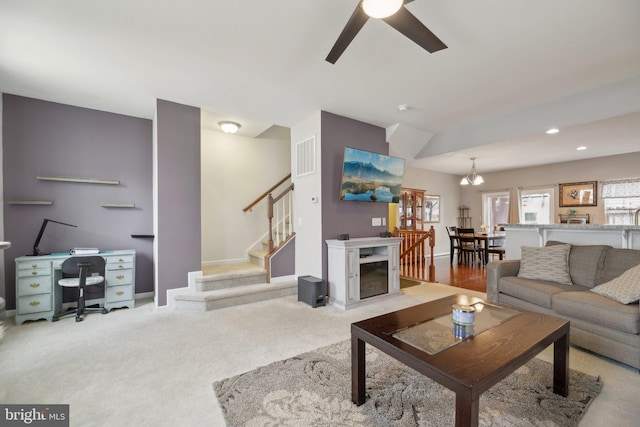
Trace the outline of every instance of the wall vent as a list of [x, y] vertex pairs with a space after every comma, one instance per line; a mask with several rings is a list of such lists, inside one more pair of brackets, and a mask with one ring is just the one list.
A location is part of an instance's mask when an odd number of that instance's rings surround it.
[[305, 140], [296, 144], [297, 167], [296, 176], [298, 177], [315, 173], [315, 165], [316, 161], [315, 150], [315, 135]]

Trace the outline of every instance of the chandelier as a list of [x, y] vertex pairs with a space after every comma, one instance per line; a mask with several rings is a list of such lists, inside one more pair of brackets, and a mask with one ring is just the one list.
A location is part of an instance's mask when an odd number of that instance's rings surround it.
[[472, 167], [468, 175], [462, 178], [459, 185], [479, 185], [484, 183], [482, 176], [477, 173], [475, 163], [475, 157], [471, 158], [472, 162]]

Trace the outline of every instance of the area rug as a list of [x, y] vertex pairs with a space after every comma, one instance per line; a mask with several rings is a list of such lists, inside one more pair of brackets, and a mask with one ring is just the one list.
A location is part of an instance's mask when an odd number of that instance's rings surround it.
[[[228, 426], [368, 426], [440, 426], [454, 425], [455, 411], [455, 397], [454, 393], [368, 345], [366, 354], [367, 384], [367, 402], [359, 407], [351, 402], [351, 377], [350, 340], [342, 342], [281, 361], [214, 383], [213, 388], [221, 406]], [[570, 394], [565, 398], [552, 393], [552, 364], [534, 359], [482, 395], [480, 401], [480, 426], [577, 426], [589, 405], [601, 391], [601, 379], [570, 369]]]

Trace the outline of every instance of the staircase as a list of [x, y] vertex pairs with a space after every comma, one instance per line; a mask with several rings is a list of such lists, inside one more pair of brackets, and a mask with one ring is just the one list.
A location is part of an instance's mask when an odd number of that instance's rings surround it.
[[174, 309], [193, 311], [206, 311], [292, 295], [297, 294], [297, 280], [291, 280], [274, 283], [266, 283], [266, 270], [252, 263], [222, 265], [203, 268], [203, 276], [195, 279], [194, 288], [174, 296]]
[[247, 212], [260, 201], [266, 199], [268, 204], [267, 222], [268, 220], [267, 238], [248, 253], [249, 262], [238, 264], [227, 264], [202, 267], [203, 276], [195, 278], [189, 285], [189, 289], [181, 293], [173, 295], [174, 308], [180, 310], [205, 311], [297, 294], [297, 280], [283, 280], [272, 283], [269, 269], [271, 256], [291, 239], [295, 233], [290, 222], [292, 207], [292, 192], [294, 188], [293, 184], [288, 185], [281, 194], [273, 198], [272, 192], [291, 178], [289, 174], [242, 210]]

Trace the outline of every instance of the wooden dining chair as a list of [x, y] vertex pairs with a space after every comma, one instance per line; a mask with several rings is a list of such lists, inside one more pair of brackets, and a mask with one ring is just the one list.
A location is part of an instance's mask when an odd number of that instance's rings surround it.
[[457, 259], [458, 265], [461, 261], [461, 254], [460, 245], [459, 241], [457, 237], [457, 227], [453, 226], [445, 226], [450, 240], [450, 264], [452, 264], [455, 253], [457, 252]]
[[478, 256], [478, 260], [482, 262], [483, 258], [483, 253], [484, 249], [478, 242], [475, 235], [475, 230], [472, 228], [457, 228], [457, 236], [459, 243], [461, 253], [462, 251], [463, 258], [465, 263], [467, 263], [470, 255], [472, 264], [475, 264], [476, 260], [476, 255]]

